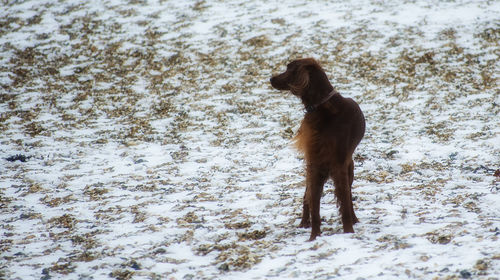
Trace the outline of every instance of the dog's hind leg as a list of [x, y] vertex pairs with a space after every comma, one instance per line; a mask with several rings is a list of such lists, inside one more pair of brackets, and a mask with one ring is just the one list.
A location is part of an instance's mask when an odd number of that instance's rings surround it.
[[354, 163], [352, 159], [351, 160], [349, 164], [349, 186], [350, 186], [349, 190], [351, 205], [351, 210], [353, 224], [355, 224], [359, 222], [359, 220], [356, 216], [354, 210], [352, 202], [352, 186], [354, 178]]
[[349, 163], [335, 166], [333, 172], [332, 170], [335, 188], [335, 192], [337, 199], [340, 203], [340, 210], [344, 233], [354, 233], [353, 224], [354, 218], [353, 216], [352, 203], [350, 182], [349, 173]]

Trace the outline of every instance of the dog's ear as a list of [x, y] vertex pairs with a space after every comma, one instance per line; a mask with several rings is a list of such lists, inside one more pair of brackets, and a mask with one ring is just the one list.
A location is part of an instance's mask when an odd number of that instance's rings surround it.
[[291, 91], [293, 95], [299, 96], [303, 95], [305, 90], [308, 86], [310, 81], [309, 70], [308, 70], [306, 65], [300, 65], [296, 70], [296, 71], [294, 79], [289, 85]]
[[331, 90], [331, 85], [326, 74], [319, 64], [316, 64], [311, 66], [308, 72], [309, 74], [310, 83], [310, 87], [309, 88], [312, 93], [321, 94], [319, 95], [328, 94]]

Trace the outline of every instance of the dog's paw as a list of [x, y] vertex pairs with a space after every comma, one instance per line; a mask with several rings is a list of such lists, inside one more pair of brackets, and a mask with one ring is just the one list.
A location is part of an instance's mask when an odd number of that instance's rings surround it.
[[317, 238], [315, 237], [321, 236], [321, 234], [319, 231], [318, 233], [312, 232], [310, 237], [308, 241], [310, 242], [315, 240]]
[[302, 220], [299, 225], [298, 228], [310, 228], [311, 226], [311, 225], [310, 221], [306, 221]]
[[350, 226], [345, 226], [343, 227], [344, 233], [353, 233], [355, 232], [352, 226], [352, 225]]
[[353, 224], [355, 224], [359, 222], [359, 220], [355, 215], [352, 220], [353, 220]]

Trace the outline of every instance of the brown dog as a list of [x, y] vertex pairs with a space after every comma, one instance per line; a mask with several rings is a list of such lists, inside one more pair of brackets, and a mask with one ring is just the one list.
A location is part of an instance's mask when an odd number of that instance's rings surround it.
[[353, 226], [358, 220], [353, 210], [351, 189], [353, 181], [353, 165], [352, 154], [364, 135], [365, 129], [365, 121], [364, 116], [357, 103], [351, 99], [342, 97], [331, 85], [323, 69], [314, 59], [308, 58], [294, 61], [287, 65], [287, 71], [271, 78], [271, 85], [278, 90], [290, 90], [292, 94], [300, 98], [307, 111], [295, 138], [298, 149], [304, 153], [306, 164], [306, 189], [304, 197], [302, 218], [299, 227], [306, 228], [310, 227], [312, 223], [311, 241], [320, 235], [320, 201], [324, 184], [330, 176], [334, 180], [335, 194], [340, 205], [340, 210], [344, 232], [354, 232]]

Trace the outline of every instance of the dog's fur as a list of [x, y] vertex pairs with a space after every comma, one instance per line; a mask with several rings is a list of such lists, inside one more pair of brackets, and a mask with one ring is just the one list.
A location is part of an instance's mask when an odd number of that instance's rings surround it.
[[302, 219], [298, 227], [307, 228], [313, 225], [309, 241], [320, 235], [320, 201], [324, 185], [328, 178], [332, 178], [335, 186], [335, 194], [340, 205], [340, 211], [342, 218], [343, 229], [345, 233], [354, 232], [353, 226], [358, 220], [353, 210], [351, 189], [353, 181], [353, 173], [354, 165], [352, 157], [354, 151], [364, 135], [365, 129], [365, 121], [363, 113], [356, 102], [349, 98], [345, 98], [335, 91], [321, 66], [313, 58], [307, 58], [294, 61], [287, 65], [287, 69], [284, 73], [274, 76], [270, 81], [273, 88], [280, 90], [290, 90], [292, 94], [300, 98], [307, 111], [295, 139], [297, 148], [304, 154], [306, 165], [306, 190], [304, 195]]

